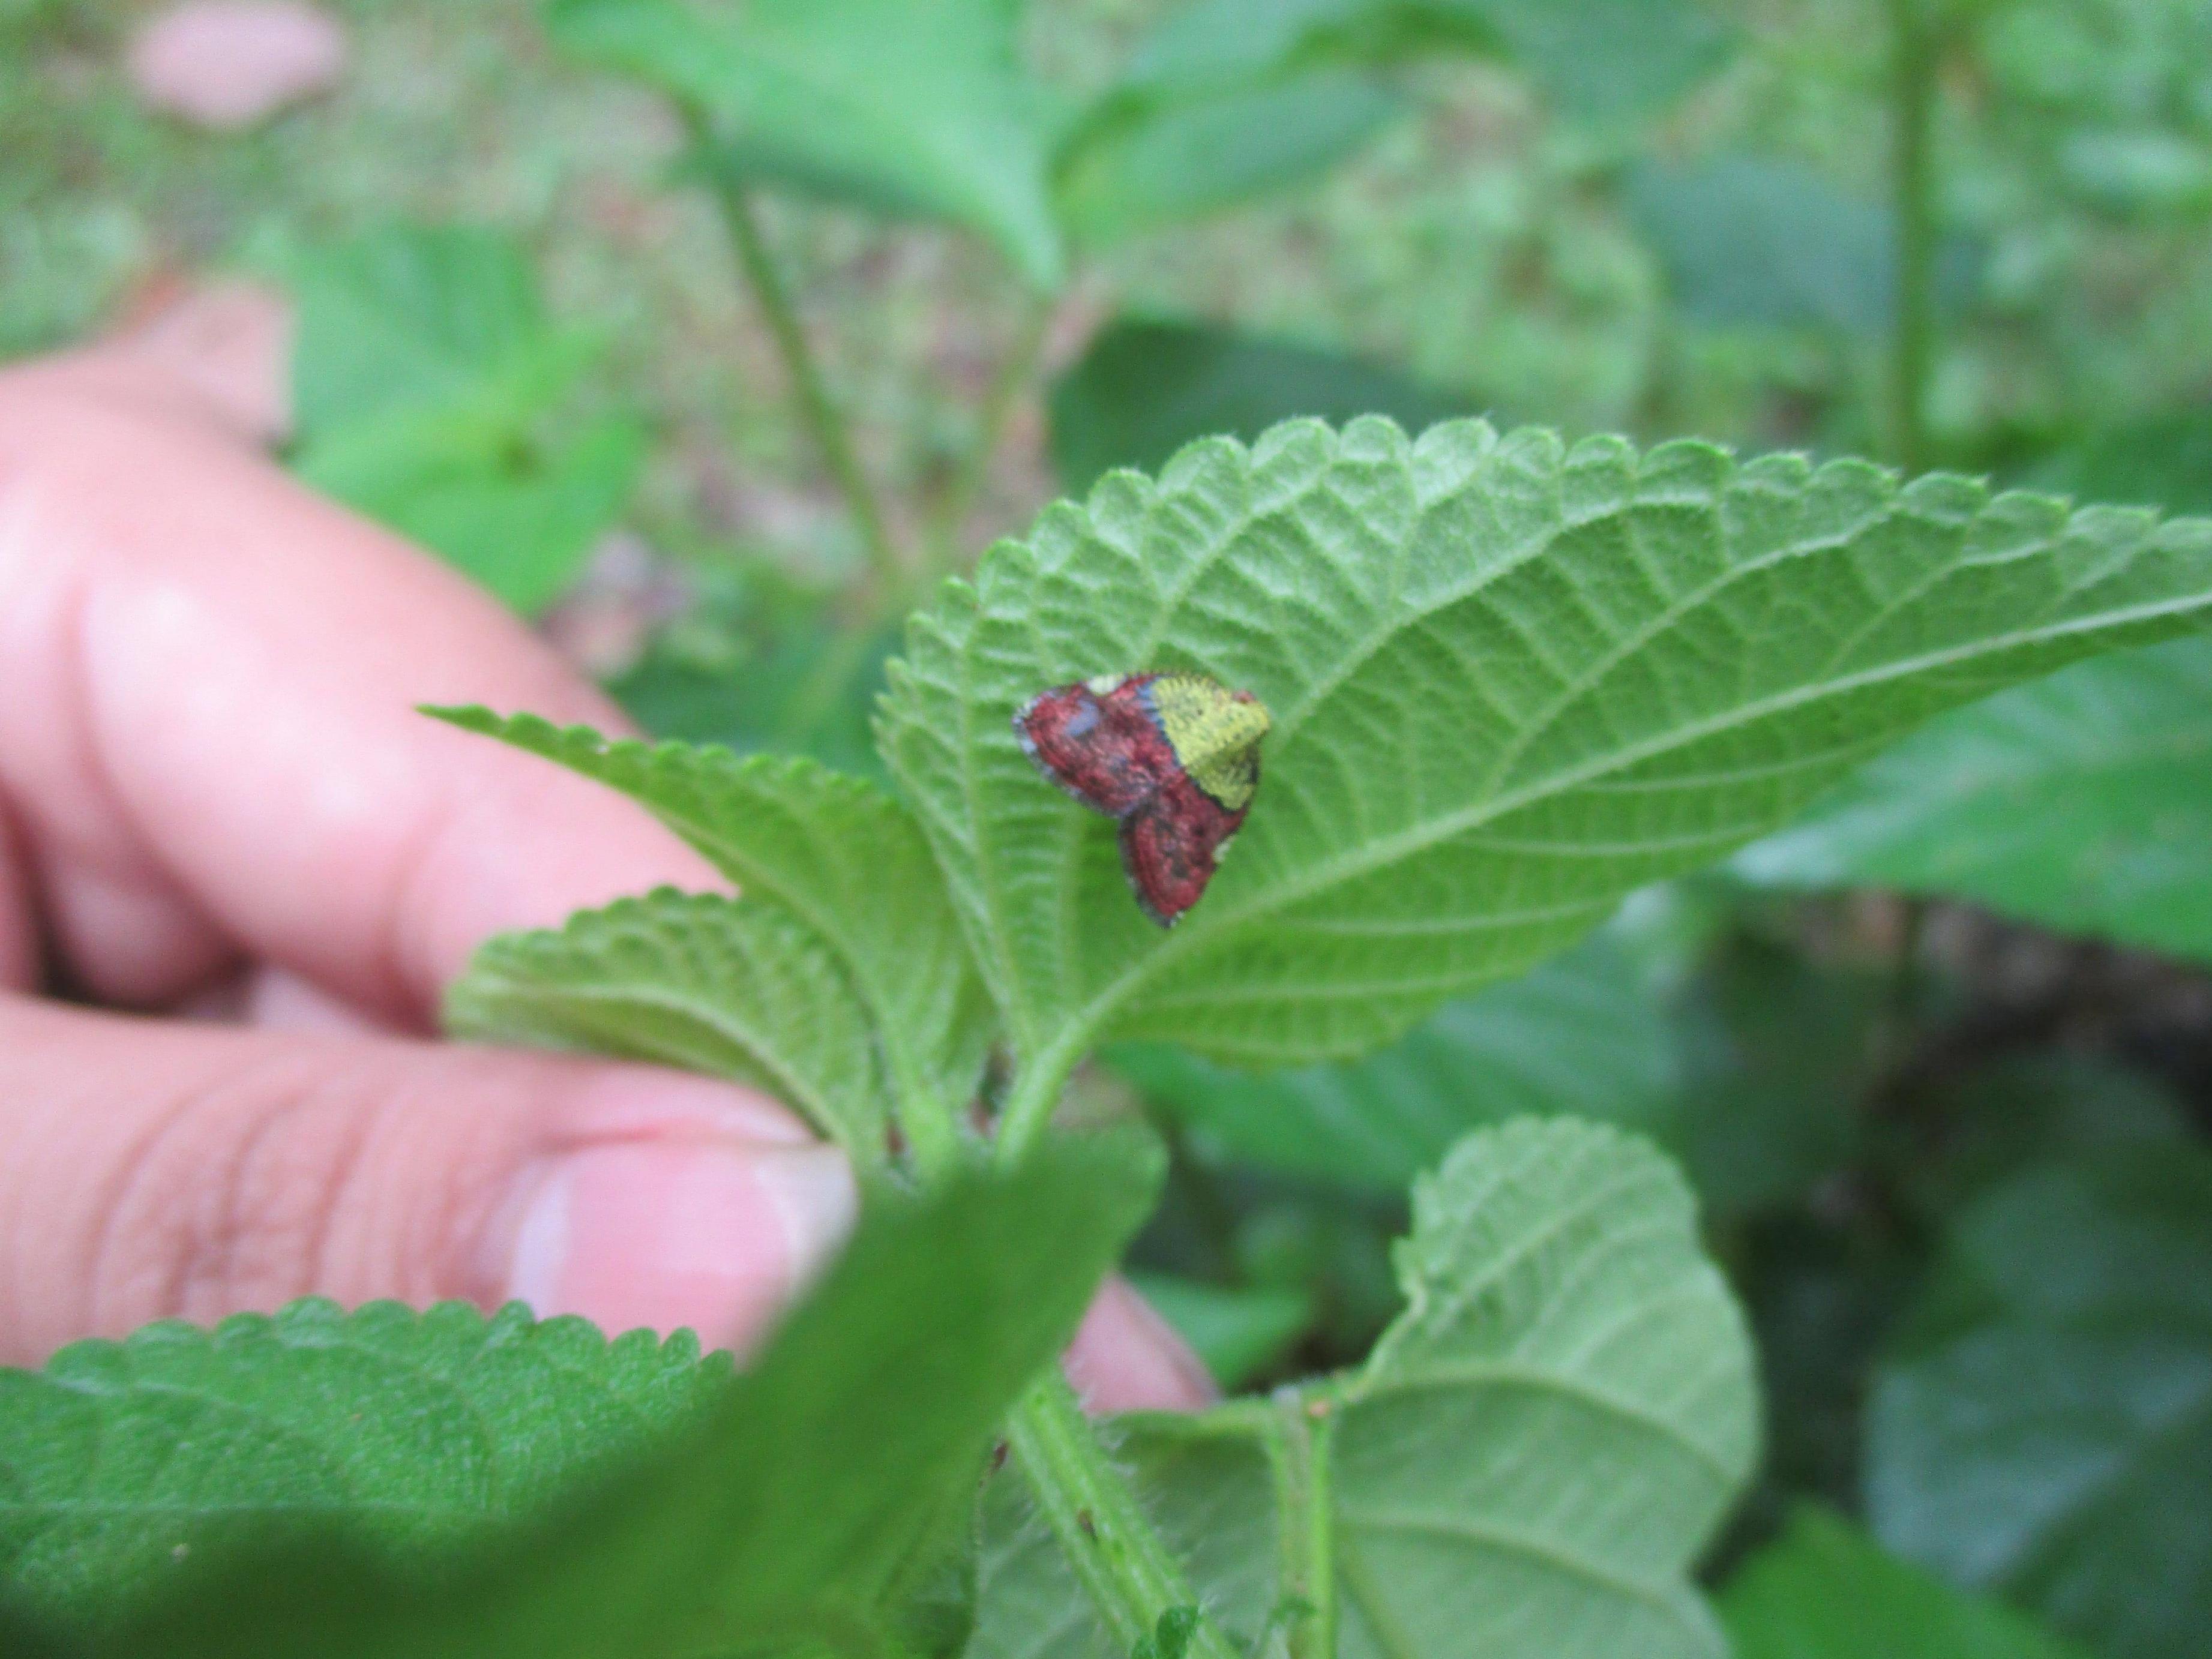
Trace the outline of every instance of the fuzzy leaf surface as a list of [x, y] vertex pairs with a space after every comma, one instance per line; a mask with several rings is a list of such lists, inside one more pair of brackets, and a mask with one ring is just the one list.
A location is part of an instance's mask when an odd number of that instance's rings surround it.
[[750, 0], [746, 5], [710, 7], [684, 0], [554, 0], [549, 16], [556, 40], [589, 60], [637, 76], [675, 96], [706, 118], [720, 163], [748, 175], [883, 212], [946, 219], [985, 234], [1036, 285], [1058, 283], [1063, 261], [1048, 192], [1040, 90], [1026, 81], [1016, 56], [1017, 5], [1004, 0]]
[[1794, 1515], [1782, 1537], [1745, 1564], [1729, 1582], [1720, 1607], [1738, 1659], [1856, 1659], [1875, 1653], [1886, 1659], [2082, 1659], [2079, 1651], [2001, 1604], [1950, 1587], [1923, 1571], [1888, 1554], [1859, 1529], [1831, 1511], [1808, 1507]]
[[2025, 1174], [1986, 1195], [1960, 1218], [1942, 1267], [1891, 1362], [1878, 1373], [1867, 1423], [1867, 1510], [1884, 1543], [1955, 1582], [1996, 1591], [2112, 1659], [2200, 1659], [2212, 1652], [2212, 1156], [2169, 1146]]
[[725, 872], [747, 896], [772, 898], [822, 942], [849, 979], [881, 1042], [888, 1078], [900, 1098], [926, 1089], [957, 1108], [972, 1094], [993, 1028], [992, 1012], [927, 842], [908, 811], [881, 788], [803, 760], [763, 755], [741, 758], [720, 748], [607, 739], [585, 728], [559, 728], [531, 714], [502, 717], [480, 708], [434, 710], [441, 718], [562, 763], [634, 797]]
[[[706, 1654], [905, 1655], [942, 1620], [908, 1616], [915, 1553], [936, 1536], [950, 1506], [971, 1500], [995, 1430], [1018, 1394], [1063, 1343], [1158, 1188], [1158, 1160], [1142, 1143], [1107, 1138], [1045, 1148], [1015, 1173], [960, 1170], [927, 1198], [877, 1191], [844, 1255], [750, 1369], [721, 1379], [655, 1447], [557, 1502], [478, 1555], [447, 1560], [439, 1574], [399, 1571], [344, 1527], [272, 1528], [268, 1553], [222, 1555], [175, 1573], [174, 1590], [129, 1615], [95, 1646], [100, 1659], [696, 1659]], [[310, 1391], [314, 1381], [294, 1370], [269, 1385]]]
[[[1249, 449], [1224, 439], [1186, 449], [1156, 483], [1126, 472], [1042, 514], [1027, 541], [1004, 541], [913, 623], [880, 721], [884, 754], [930, 835], [983, 970], [1024, 1057], [1060, 1065], [1103, 1038], [1171, 1039], [1211, 1057], [1256, 1065], [1350, 1054], [1395, 1036], [1449, 998], [1514, 972], [1591, 927], [1636, 886], [1717, 858], [1787, 818], [1856, 762], [1937, 713], [2099, 649], [2180, 632], [2212, 609], [2212, 525], [2064, 505], [1936, 475], [1905, 485], [1871, 465], [1775, 456], [1741, 464], [1706, 445], [1674, 442], [1641, 454], [1626, 442], [1448, 422], [1413, 442], [1387, 420], [1361, 419], [1338, 434], [1314, 422], [1279, 426]], [[1041, 690], [1089, 676], [1186, 666], [1256, 695], [1273, 715], [1251, 816], [1203, 901], [1170, 933], [1145, 920], [1122, 883], [1111, 825], [1041, 781], [1015, 738], [1012, 713]]]
[[749, 1082], [787, 1102], [866, 1165], [884, 1158], [888, 1095], [872, 1020], [830, 947], [774, 897], [691, 895], [665, 890], [573, 916], [562, 929], [503, 935], [483, 945], [446, 1000], [447, 1024], [459, 1034], [648, 1060]]
[[416, 1563], [542, 1501], [565, 1480], [687, 1419], [731, 1374], [726, 1355], [704, 1358], [689, 1333], [664, 1343], [645, 1330], [610, 1341], [580, 1318], [535, 1322], [519, 1303], [490, 1317], [451, 1302], [422, 1313], [386, 1302], [349, 1312], [311, 1298], [272, 1316], [240, 1315], [208, 1331], [165, 1322], [121, 1341], [86, 1341], [61, 1350], [41, 1371], [0, 1370], [0, 1579], [28, 1607], [78, 1624], [112, 1613], [121, 1597], [174, 1578], [181, 1560], [277, 1525], [347, 1524], [356, 1541], [393, 1562]]
[[2212, 839], [2212, 648], [2191, 639], [2086, 664], [1948, 717], [1878, 759], [1831, 794], [1803, 823], [1746, 850], [1736, 866], [1753, 879], [1790, 886], [1873, 885], [1963, 897], [2063, 932], [2107, 938], [2202, 961], [2212, 958], [2212, 894], [2203, 879], [2203, 850]]
[[[1525, 1120], [1471, 1135], [1416, 1192], [1414, 1229], [1398, 1255], [1409, 1305], [1361, 1370], [1273, 1407], [1246, 1401], [1199, 1419], [1127, 1418], [1123, 1454], [1172, 1537], [1195, 1548], [1194, 1577], [1226, 1627], [1247, 1641], [1259, 1634], [1280, 1598], [1266, 1441], [1271, 1433], [1329, 1462], [1344, 1659], [1717, 1659], [1725, 1648], [1686, 1572], [1751, 1471], [1758, 1436], [1749, 1340], [1721, 1276], [1701, 1253], [1692, 1196], [1673, 1166], [1645, 1144], [1600, 1125]], [[983, 1597], [974, 1659], [1104, 1652], [1058, 1561], [1039, 1548], [1015, 1497], [994, 1492], [983, 1555]], [[1328, 1404], [1333, 1441], [1314, 1439], [1308, 1403]]]

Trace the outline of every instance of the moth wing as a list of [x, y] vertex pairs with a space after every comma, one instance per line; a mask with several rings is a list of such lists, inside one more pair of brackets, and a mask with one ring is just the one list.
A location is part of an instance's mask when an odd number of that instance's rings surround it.
[[1135, 808], [1156, 790], [1162, 767], [1172, 763], [1172, 756], [1160, 735], [1131, 705], [1102, 700], [1079, 682], [1040, 695], [1015, 716], [1015, 729], [1024, 751], [1045, 776], [1074, 799], [1116, 818]]
[[1121, 820], [1119, 843], [1124, 870], [1142, 908], [1161, 926], [1171, 926], [1200, 900], [1214, 874], [1220, 848], [1242, 823], [1245, 812], [1227, 811], [1185, 776], [1166, 783], [1152, 798]]

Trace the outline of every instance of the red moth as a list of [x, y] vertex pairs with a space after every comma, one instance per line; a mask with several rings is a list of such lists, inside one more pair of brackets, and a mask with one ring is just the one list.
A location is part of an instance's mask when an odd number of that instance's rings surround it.
[[1270, 726], [1268, 711], [1249, 691], [1231, 691], [1201, 674], [1171, 672], [1096, 678], [1046, 690], [1021, 708], [1012, 722], [1023, 746], [1043, 774], [1076, 799], [1117, 820], [1123, 866], [1140, 905], [1156, 922], [1169, 927], [1198, 902], [1214, 872], [1221, 853], [1243, 823], [1259, 782], [1259, 743]]

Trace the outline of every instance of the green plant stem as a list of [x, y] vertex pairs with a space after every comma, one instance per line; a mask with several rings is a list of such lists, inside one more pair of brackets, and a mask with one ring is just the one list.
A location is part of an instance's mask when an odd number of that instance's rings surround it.
[[933, 519], [929, 543], [939, 569], [952, 568], [959, 558], [958, 536], [988, 477], [1014, 407], [1032, 382], [1056, 306], [1051, 295], [1033, 298], [1014, 346], [1000, 363], [979, 410], [974, 433]]
[[1898, 239], [1890, 392], [1893, 458], [1907, 473], [1917, 473], [1927, 465], [1924, 410], [1935, 342], [1934, 283], [1936, 239], [1931, 155], [1939, 60], [1939, 35], [1925, 15], [1928, 0], [1889, 0], [1893, 61], [1893, 120], [1892, 191]]
[[769, 246], [750, 196], [739, 185], [718, 180], [715, 189], [745, 276], [767, 320], [792, 380], [800, 413], [850, 511], [876, 578], [887, 590], [902, 587], [906, 564], [890, 538], [883, 514], [854, 450], [847, 421], [831, 397], [806, 338], [781, 270]]
[[1084, 1049], [1079, 1042], [1064, 1037], [1052, 1047], [1023, 1061], [997, 1122], [995, 1155], [1000, 1167], [1010, 1168], [1019, 1164], [1042, 1139]]
[[1297, 1492], [1299, 1499], [1290, 1522], [1302, 1532], [1297, 1572], [1286, 1586], [1307, 1602], [1311, 1610], [1293, 1620], [1289, 1627], [1291, 1659], [1335, 1659], [1338, 1626], [1333, 1501], [1333, 1440], [1336, 1419], [1334, 1401], [1320, 1396], [1304, 1404], [1308, 1431], [1301, 1439], [1302, 1458]]
[[[1201, 1605], [1174, 1557], [1143, 1514], [1126, 1481], [1115, 1468], [1065, 1378], [1055, 1369], [1031, 1389], [1009, 1423], [1009, 1441], [1032, 1486], [1040, 1509], [1085, 1592], [1110, 1629], [1115, 1644], [1125, 1653], [1156, 1632], [1163, 1614]], [[1238, 1659], [1235, 1650], [1211, 1623], [1202, 1619], [1188, 1647], [1188, 1659]]]

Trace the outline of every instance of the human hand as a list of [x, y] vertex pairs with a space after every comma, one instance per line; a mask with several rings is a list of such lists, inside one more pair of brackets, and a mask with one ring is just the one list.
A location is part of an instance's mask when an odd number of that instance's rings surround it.
[[[844, 1232], [854, 1200], [847, 1165], [774, 1102], [735, 1086], [656, 1068], [441, 1043], [431, 1037], [440, 994], [483, 939], [662, 884], [713, 890], [720, 876], [640, 808], [586, 781], [422, 719], [416, 704], [476, 702], [620, 730], [620, 714], [489, 599], [432, 559], [298, 486], [255, 453], [251, 438], [274, 425], [282, 357], [273, 337], [250, 372], [208, 376], [158, 337], [0, 373], [0, 1362], [33, 1363], [61, 1342], [177, 1315], [200, 1322], [297, 1297], [528, 1300], [539, 1313], [581, 1312], [608, 1329], [686, 1325], [743, 1346]], [[1071, 1370], [1101, 1407], [1191, 1406], [1206, 1392], [1195, 1363], [1133, 1294], [1116, 1283], [1102, 1294], [1071, 1354]]]

